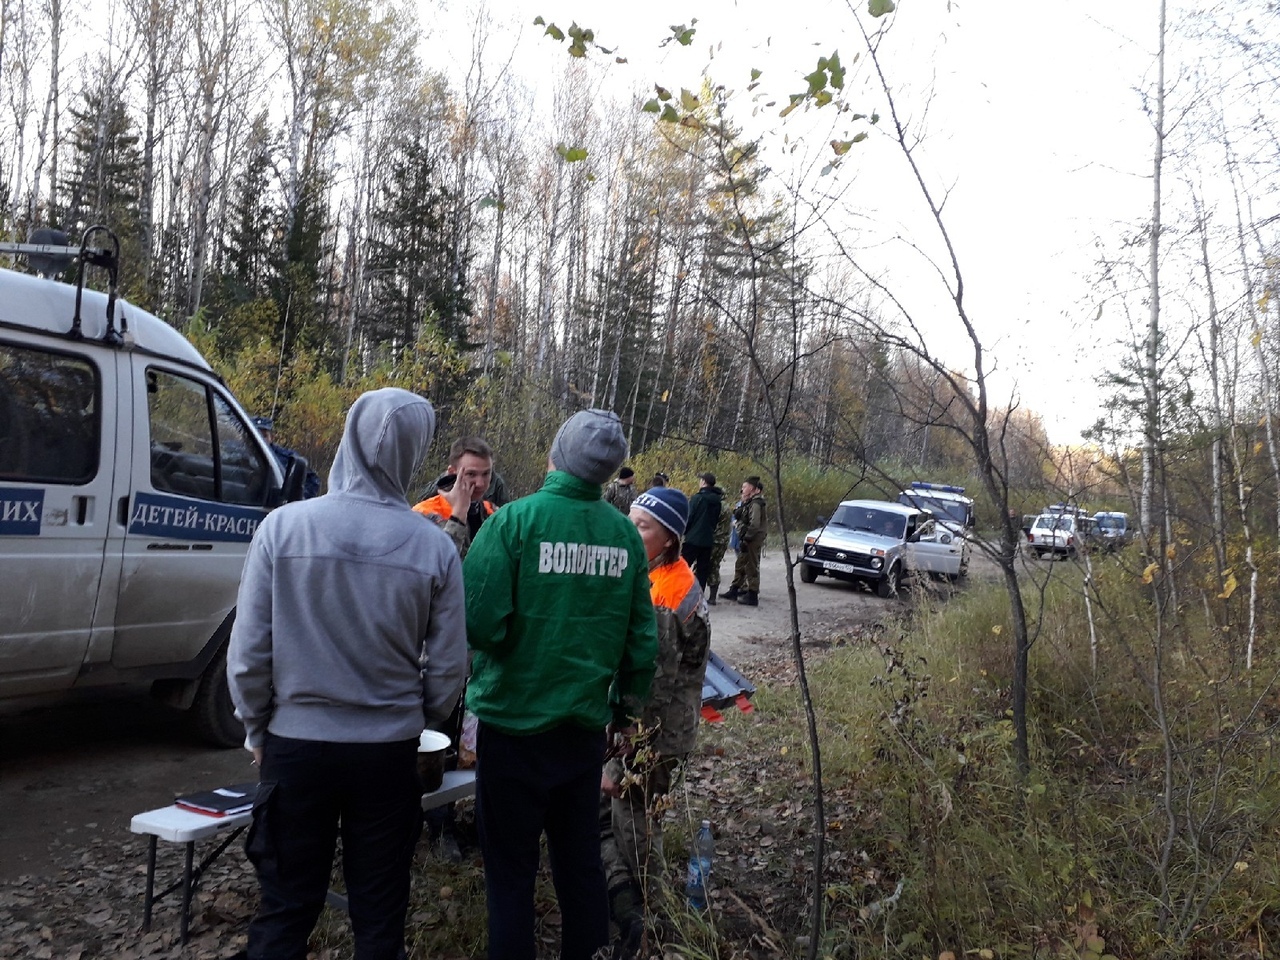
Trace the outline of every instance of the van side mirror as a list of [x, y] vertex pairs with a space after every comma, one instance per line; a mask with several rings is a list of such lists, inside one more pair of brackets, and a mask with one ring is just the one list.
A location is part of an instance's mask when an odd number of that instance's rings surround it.
[[284, 477], [282, 485], [279, 489], [274, 488], [270, 491], [265, 506], [269, 509], [273, 509], [284, 504], [304, 499], [304, 488], [309, 466], [308, 461], [302, 456], [294, 454], [285, 465]]
[[827, 518], [822, 515], [817, 515], [816, 522], [815, 526], [825, 526], [827, 522]]
[[309, 467], [308, 461], [302, 456], [294, 454], [290, 459], [286, 467], [282, 490], [282, 503], [289, 503], [304, 499], [304, 486]]

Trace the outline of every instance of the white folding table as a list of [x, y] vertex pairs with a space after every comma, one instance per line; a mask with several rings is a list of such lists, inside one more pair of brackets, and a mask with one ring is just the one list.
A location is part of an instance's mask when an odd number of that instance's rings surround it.
[[[176, 891], [181, 889], [180, 940], [185, 945], [188, 940], [192, 895], [204, 872], [246, 828], [252, 819], [251, 811], [219, 817], [197, 813], [172, 805], [137, 814], [131, 819], [130, 832], [148, 836], [147, 875], [144, 899], [143, 933], [150, 931], [154, 903]], [[423, 811], [475, 795], [475, 769], [446, 771], [440, 788], [421, 797]], [[154, 890], [158, 840], [185, 845], [185, 857], [182, 878], [157, 894]], [[196, 842], [229, 831], [228, 835], [197, 865], [194, 858]], [[326, 901], [344, 912], [348, 904], [344, 896], [330, 891]]]

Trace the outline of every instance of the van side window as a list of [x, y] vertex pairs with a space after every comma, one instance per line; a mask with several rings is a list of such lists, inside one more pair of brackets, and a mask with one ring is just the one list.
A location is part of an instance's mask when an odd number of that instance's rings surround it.
[[101, 419], [99, 378], [96, 368], [85, 359], [65, 354], [0, 343], [0, 480], [77, 485], [90, 482], [97, 475], [101, 438]]
[[150, 368], [147, 372], [147, 389], [150, 430], [151, 483], [156, 490], [213, 501], [262, 506], [268, 487], [269, 472], [264, 458], [251, 439], [248, 430], [225, 401], [204, 384], [175, 374]]
[[258, 506], [264, 503], [268, 487], [269, 471], [258, 446], [251, 437], [247, 426], [224, 399], [215, 393], [214, 400], [216, 414], [217, 434], [222, 470], [222, 502]]

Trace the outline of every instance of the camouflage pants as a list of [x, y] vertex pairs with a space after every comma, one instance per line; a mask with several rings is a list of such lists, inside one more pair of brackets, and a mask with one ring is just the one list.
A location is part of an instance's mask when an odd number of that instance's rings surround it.
[[[600, 811], [601, 851], [606, 877], [607, 888], [611, 891], [634, 880], [651, 912], [654, 905], [660, 903], [663, 895], [662, 879], [664, 872], [662, 819], [667, 796], [683, 757], [661, 757], [651, 764], [638, 782], [627, 787], [620, 799], [613, 799], [602, 793]], [[615, 759], [606, 766], [606, 771], [615, 782], [621, 781], [624, 775], [622, 764]]]
[[720, 567], [726, 552], [728, 544], [727, 540], [723, 542], [716, 541], [712, 547], [707, 584], [707, 590], [717, 590], [721, 582]]
[[760, 581], [760, 565], [764, 542], [762, 538], [742, 545], [738, 554], [731, 588], [735, 587], [742, 591], [759, 591]]

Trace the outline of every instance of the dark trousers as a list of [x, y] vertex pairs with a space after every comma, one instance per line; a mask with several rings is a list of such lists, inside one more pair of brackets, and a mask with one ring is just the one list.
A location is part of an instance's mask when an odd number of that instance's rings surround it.
[[507, 735], [481, 722], [477, 738], [476, 814], [485, 874], [488, 915], [488, 960], [532, 960], [535, 956], [535, 882], [540, 860], [540, 837], [545, 831], [552, 875], [562, 918], [561, 960], [587, 960], [608, 943], [608, 905], [598, 826], [599, 787], [605, 748], [605, 734], [568, 723], [541, 733], [524, 736]]
[[357, 960], [396, 960], [404, 956], [404, 933], [413, 853], [421, 828], [421, 791], [416, 772], [416, 740], [379, 744], [364, 744], [296, 740], [267, 735], [261, 777], [245, 849], [258, 874], [261, 904], [249, 928], [248, 955], [251, 960], [305, 960], [311, 931], [325, 902], [338, 834], [343, 840], [343, 865]]
[[695, 546], [685, 543], [680, 551], [682, 556], [692, 569], [701, 589], [705, 590], [711, 567], [712, 546]]

